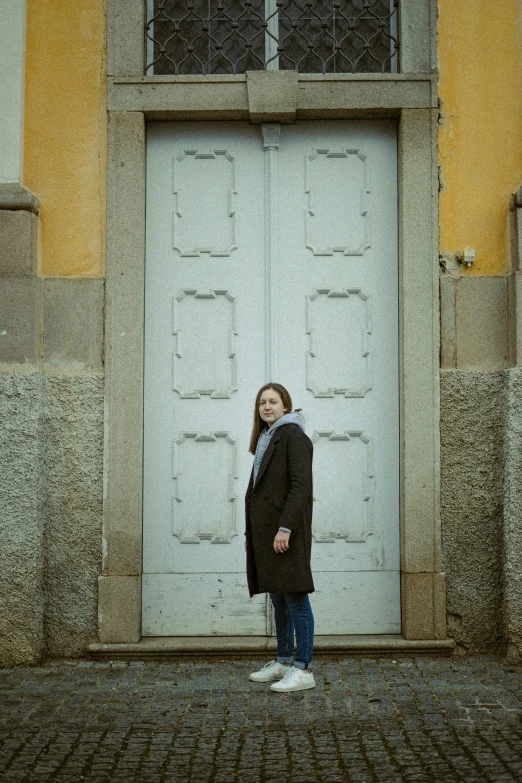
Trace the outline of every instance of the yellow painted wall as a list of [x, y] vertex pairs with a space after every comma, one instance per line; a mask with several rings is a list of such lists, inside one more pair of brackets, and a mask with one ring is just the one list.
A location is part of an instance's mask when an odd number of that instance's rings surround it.
[[476, 249], [476, 262], [468, 274], [503, 275], [510, 272], [508, 216], [509, 197], [522, 183], [522, 75], [521, 0], [439, 0], [439, 63], [440, 73], [439, 96], [442, 102], [443, 117], [439, 135], [439, 150], [443, 187], [440, 197], [440, 249], [454, 253], [468, 245]]
[[105, 0], [27, 0], [27, 24], [24, 163], [24, 184], [39, 197], [41, 204], [41, 226], [40, 271], [43, 275], [97, 277], [104, 275], [105, 229], [106, 148], [105, 63]]
[[[27, 0], [27, 31], [24, 182], [41, 200], [41, 271], [43, 275], [99, 277], [104, 273], [106, 156], [105, 67], [105, 0]], [[520, 0], [503, 0], [492, 5], [490, 0], [439, 0], [439, 92], [443, 112], [439, 141], [443, 189], [440, 195], [440, 250], [454, 252], [468, 245], [476, 248], [477, 259], [469, 274], [507, 274], [509, 267], [508, 197], [522, 184], [522, 88]]]

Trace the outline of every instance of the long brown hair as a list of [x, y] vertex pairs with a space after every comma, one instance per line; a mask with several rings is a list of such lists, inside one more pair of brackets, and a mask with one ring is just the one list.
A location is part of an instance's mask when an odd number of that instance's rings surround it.
[[282, 401], [286, 414], [292, 410], [292, 400], [290, 395], [286, 388], [280, 384], [276, 383], [266, 383], [258, 392], [256, 398], [254, 412], [254, 420], [249, 449], [250, 453], [255, 454], [258, 440], [262, 431], [266, 425], [259, 415], [259, 406], [261, 397], [264, 392], [271, 389], [278, 393]]

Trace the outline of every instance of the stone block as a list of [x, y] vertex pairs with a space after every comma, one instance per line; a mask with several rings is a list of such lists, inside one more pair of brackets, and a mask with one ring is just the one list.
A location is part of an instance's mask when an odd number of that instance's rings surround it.
[[31, 212], [35, 214], [39, 214], [40, 205], [39, 200], [36, 195], [24, 187], [17, 183], [0, 183], [0, 210], [22, 210]]
[[109, 111], [117, 113], [136, 113], [145, 111], [149, 120], [157, 121], [202, 120], [249, 120], [246, 75], [222, 75], [216, 82], [216, 77], [174, 76], [167, 81], [145, 86], [141, 81], [108, 83], [107, 101]]
[[502, 552], [504, 457], [505, 372], [473, 372], [449, 370], [441, 372], [441, 511], [442, 567], [446, 575], [447, 591], [448, 633], [463, 649], [488, 651], [499, 647], [502, 636]]
[[407, 572], [437, 572], [440, 568], [440, 531], [438, 497], [438, 480], [439, 459], [437, 426], [439, 354], [439, 302], [437, 257], [438, 253], [435, 232], [436, 207], [434, 169], [435, 153], [434, 138], [434, 116], [431, 110], [407, 110], [402, 113], [399, 128], [399, 220], [401, 227], [399, 240], [402, 286], [403, 293], [400, 314], [402, 342], [402, 375], [403, 379], [401, 404], [402, 432], [402, 565]]
[[512, 271], [520, 271], [522, 264], [522, 188], [519, 188], [515, 194], [510, 198], [510, 228], [511, 250]]
[[40, 294], [41, 280], [35, 277], [7, 278], [0, 279], [0, 363], [15, 364], [38, 364], [40, 356]]
[[503, 277], [461, 277], [455, 284], [455, 296], [457, 351], [457, 367], [461, 369], [493, 371], [506, 368], [509, 364], [509, 327], [507, 279]]
[[508, 277], [509, 325], [509, 351], [510, 365], [515, 366], [522, 366], [522, 272], [516, 271]]
[[107, 7], [107, 71], [108, 75], [125, 76], [143, 76], [145, 65], [144, 61], [145, 49], [143, 45], [144, 25], [144, 6], [142, 0], [108, 0]]
[[371, 81], [354, 79], [349, 75], [310, 75], [298, 74], [297, 119], [341, 119], [377, 117], [397, 117], [398, 109], [420, 109], [432, 106], [432, 94], [437, 94], [436, 83], [428, 74], [424, 79], [412, 81], [390, 81], [388, 73], [381, 78], [373, 73]]
[[445, 577], [444, 573], [411, 573], [403, 572], [401, 576], [402, 626], [402, 635], [407, 639], [446, 639], [446, 598]]
[[436, 69], [437, 29], [437, 22], [436, 18], [437, 8], [436, 3], [419, 2], [419, 0], [401, 0], [400, 11], [401, 51], [401, 73], [429, 72]]
[[1, 372], [0, 377], [0, 462], [2, 466], [0, 473], [0, 665], [7, 666], [37, 664], [41, 656], [43, 647], [43, 600], [44, 473], [42, 469], [44, 380], [42, 372]]
[[104, 643], [136, 643], [140, 640], [141, 632], [141, 576], [100, 576], [98, 581], [99, 599], [99, 642]]
[[441, 312], [440, 316], [441, 324], [441, 368], [456, 368], [457, 354], [455, 310], [455, 280], [448, 276], [442, 276], [440, 279], [440, 304]]
[[141, 572], [142, 544], [142, 516], [143, 344], [145, 223], [145, 128], [143, 116], [136, 113], [109, 114], [109, 162], [106, 306], [106, 388], [107, 413], [106, 438], [107, 482], [104, 511], [104, 574], [136, 575]]
[[103, 352], [103, 327], [104, 281], [100, 279], [57, 279], [49, 278], [44, 281], [44, 365], [49, 368], [85, 370], [101, 369]]
[[0, 277], [12, 276], [17, 277], [29, 276], [36, 274], [38, 217], [29, 211], [0, 210]]
[[44, 467], [46, 479], [45, 524], [45, 564], [44, 589], [46, 610], [45, 625], [45, 644], [47, 656], [60, 657], [83, 655], [88, 645], [97, 639], [98, 577], [101, 572], [102, 549], [101, 544], [103, 485], [103, 426], [104, 380], [102, 375], [93, 373], [71, 374], [52, 373], [46, 376], [45, 436]]
[[297, 101], [297, 92], [298, 76], [297, 71], [283, 70], [275, 71], [247, 71], [247, 86], [250, 122], [254, 124], [261, 123], [274, 123], [291, 124], [295, 122]]

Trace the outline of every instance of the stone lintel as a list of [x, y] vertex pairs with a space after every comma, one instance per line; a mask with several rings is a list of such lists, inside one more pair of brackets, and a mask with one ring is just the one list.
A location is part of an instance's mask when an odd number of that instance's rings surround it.
[[276, 122], [291, 123], [298, 119], [345, 119], [367, 117], [398, 117], [402, 109], [422, 109], [436, 106], [437, 86], [433, 76], [426, 74], [412, 76], [391, 74], [347, 75], [300, 75], [293, 71], [254, 71], [245, 75], [227, 76], [118, 77], [108, 80], [108, 111], [143, 112], [148, 120], [158, 121], [195, 120], [249, 120], [253, 122]]

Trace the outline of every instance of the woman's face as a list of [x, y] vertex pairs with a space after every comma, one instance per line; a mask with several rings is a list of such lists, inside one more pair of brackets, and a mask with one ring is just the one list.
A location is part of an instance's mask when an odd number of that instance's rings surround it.
[[259, 404], [259, 414], [261, 419], [269, 426], [270, 426], [281, 417], [288, 412], [283, 406], [283, 403], [281, 397], [278, 392], [273, 389], [267, 389], [262, 393]]

